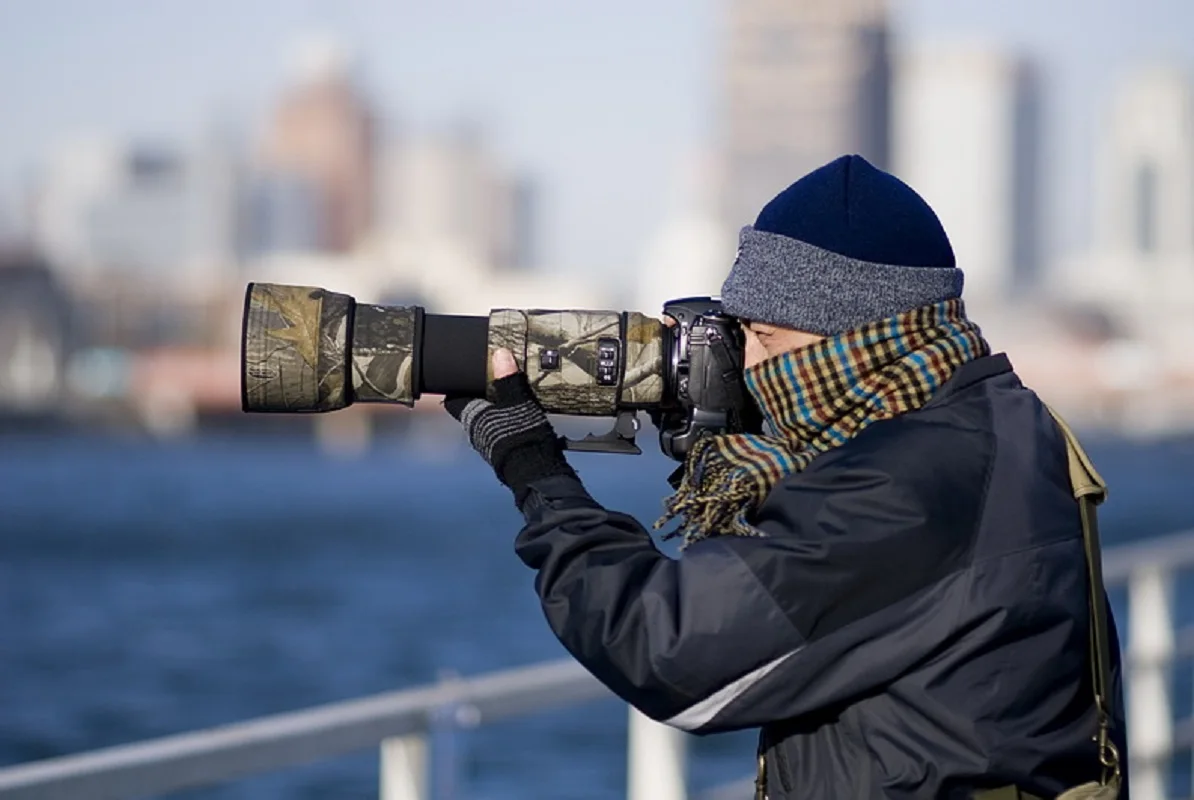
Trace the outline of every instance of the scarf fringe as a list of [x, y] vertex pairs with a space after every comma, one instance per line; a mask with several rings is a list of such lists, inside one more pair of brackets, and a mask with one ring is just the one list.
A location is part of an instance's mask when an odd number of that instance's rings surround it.
[[[675, 518], [682, 518], [681, 526], [665, 535], [665, 540], [683, 536], [685, 546], [706, 536], [705, 531], [726, 531], [737, 536], [761, 536], [762, 532], [749, 524], [744, 513], [760, 490], [758, 478], [747, 471], [722, 461], [705, 465], [702, 480], [695, 480], [691, 472], [687, 472], [679, 489], [665, 504], [665, 514], [653, 524], [657, 530]], [[714, 440], [710, 436], [697, 444], [714, 445]], [[703, 487], [710, 487], [708, 494]]]

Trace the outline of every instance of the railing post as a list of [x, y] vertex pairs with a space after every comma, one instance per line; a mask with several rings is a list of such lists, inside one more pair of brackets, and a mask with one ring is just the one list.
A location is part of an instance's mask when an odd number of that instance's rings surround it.
[[628, 800], [686, 800], [686, 737], [682, 731], [654, 721], [630, 706], [628, 726]]
[[1135, 800], [1164, 800], [1167, 796], [1167, 781], [1172, 750], [1173, 727], [1168, 681], [1174, 648], [1174, 635], [1172, 615], [1172, 574], [1162, 563], [1139, 566], [1132, 574], [1129, 583], [1129, 634], [1128, 717], [1127, 728], [1131, 760], [1131, 791]]
[[429, 796], [431, 800], [457, 800], [461, 795], [459, 788], [460, 770], [460, 730], [476, 727], [480, 721], [478, 710], [460, 697], [462, 682], [458, 674], [451, 670], [441, 670], [439, 677], [439, 687], [452, 690], [450, 698], [442, 705], [432, 710], [429, 716], [431, 748], [430, 760], [431, 768], [431, 787]]
[[429, 800], [428, 787], [427, 738], [419, 733], [406, 736], [386, 738], [381, 742], [380, 789], [380, 800]]

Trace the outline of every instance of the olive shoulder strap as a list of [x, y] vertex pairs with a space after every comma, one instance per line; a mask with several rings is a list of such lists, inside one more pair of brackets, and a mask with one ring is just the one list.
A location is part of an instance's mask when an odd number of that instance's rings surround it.
[[1103, 771], [1100, 782], [1076, 787], [1059, 796], [1059, 800], [1076, 800], [1083, 798], [1110, 800], [1117, 797], [1121, 778], [1120, 755], [1110, 736], [1109, 694], [1111, 686], [1111, 655], [1096, 508], [1107, 497], [1107, 486], [1065, 421], [1051, 408], [1046, 406], [1066, 440], [1068, 465], [1072, 489], [1079, 506], [1089, 584], [1090, 634], [1090, 654], [1098, 728], [1096, 739]]

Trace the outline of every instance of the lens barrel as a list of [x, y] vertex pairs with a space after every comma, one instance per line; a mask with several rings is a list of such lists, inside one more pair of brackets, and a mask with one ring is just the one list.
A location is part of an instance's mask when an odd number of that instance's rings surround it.
[[490, 356], [499, 346], [513, 350], [541, 404], [550, 412], [586, 416], [613, 416], [620, 410], [657, 408], [663, 401], [665, 340], [671, 339], [661, 321], [637, 313], [612, 311], [496, 309], [487, 317], [426, 314], [421, 307], [360, 304], [349, 296], [314, 287], [251, 283], [246, 290], [242, 338], [242, 406], [245, 411], [281, 413], [326, 412], [364, 401], [411, 405], [424, 393], [484, 397], [491, 383]]

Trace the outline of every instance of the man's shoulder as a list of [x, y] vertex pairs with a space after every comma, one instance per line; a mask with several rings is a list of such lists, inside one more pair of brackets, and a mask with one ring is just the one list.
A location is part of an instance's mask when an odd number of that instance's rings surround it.
[[[976, 465], [987, 464], [994, 458], [997, 441], [1039, 437], [1044, 431], [1033, 421], [1045, 413], [1039, 399], [1009, 368], [954, 387], [947, 384], [940, 395], [921, 408], [870, 424], [845, 443], [815, 458], [803, 474], [809, 479], [845, 474], [861, 469], [871, 472], [883, 472], [902, 483], [916, 483], [927, 478], [937, 479], [942, 471], [960, 470], [966, 472]], [[1010, 408], [1021, 409], [1015, 413], [1007, 413]]]
[[[1011, 372], [976, 384], [917, 410], [869, 425], [849, 441], [815, 458], [806, 469], [777, 483], [760, 510], [762, 516], [792, 520], [817, 517], [837, 518], [864, 525], [879, 519], [920, 519], [919, 534], [951, 536], [960, 530], [973, 530], [985, 513], [994, 508], [1050, 508], [1068, 514], [1072, 500], [1068, 486], [1064, 447], [1046, 408]], [[1002, 498], [992, 505], [991, 496]]]
[[789, 477], [797, 481], [848, 479], [857, 475], [885, 476], [895, 484], [907, 487], [984, 470], [994, 457], [996, 436], [989, 416], [980, 408], [959, 413], [956, 408], [937, 407], [923, 409], [876, 422], [866, 427], [848, 442], [815, 458], [803, 472]]
[[885, 536], [901, 528], [916, 532], [916, 538], [938, 535], [952, 539], [962, 530], [974, 530], [985, 502], [995, 454], [995, 437], [989, 429], [926, 416], [907, 415], [871, 425], [849, 442], [814, 459], [805, 470], [789, 475], [775, 486], [760, 510], [761, 517], [797, 526], [801, 520], [834, 519], [843, 531], [874, 527], [874, 536]]
[[955, 540], [960, 531], [975, 532], [989, 493], [1001, 434], [996, 430], [994, 406], [999, 402], [980, 386], [924, 408], [871, 424], [846, 443], [815, 458], [805, 470], [789, 475], [777, 484], [759, 510], [760, 520], [774, 520], [781, 527], [797, 527], [800, 519], [835, 519], [848, 528], [875, 526], [875, 536], [907, 527], [919, 541], [923, 537]]

